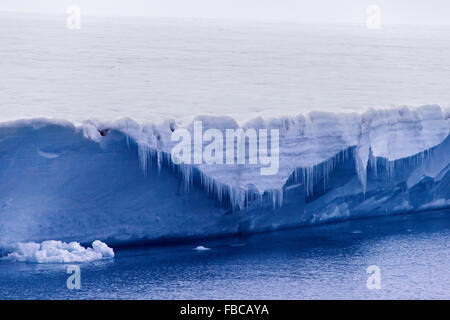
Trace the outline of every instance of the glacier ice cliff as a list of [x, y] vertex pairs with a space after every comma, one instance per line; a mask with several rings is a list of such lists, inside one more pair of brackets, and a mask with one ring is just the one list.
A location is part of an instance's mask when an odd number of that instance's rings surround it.
[[142, 124], [129, 119], [112, 122], [88, 121], [79, 124], [47, 119], [20, 120], [0, 124], [0, 247], [9, 249], [13, 243], [54, 239], [86, 243], [98, 239], [112, 244], [246, 233], [358, 217], [418, 211], [450, 207], [450, 111], [433, 104], [417, 108], [372, 109], [362, 114], [340, 114], [317, 112], [299, 116], [268, 119], [257, 118], [240, 125], [230, 117], [198, 117], [205, 129], [250, 128], [278, 128], [280, 133], [280, 169], [275, 176], [260, 176], [260, 165], [174, 165], [169, 152], [175, 143], [170, 140], [171, 133], [181, 125], [174, 120]]

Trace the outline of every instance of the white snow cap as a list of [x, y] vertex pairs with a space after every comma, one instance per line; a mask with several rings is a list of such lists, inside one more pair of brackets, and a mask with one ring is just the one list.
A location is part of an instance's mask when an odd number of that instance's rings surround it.
[[86, 248], [82, 246], [77, 242], [72, 242], [68, 243], [54, 240], [49, 240], [41, 243], [31, 242], [22, 242], [18, 243], [13, 246], [14, 250], [1, 260], [36, 263], [62, 263], [85, 262], [110, 258], [114, 258], [114, 251], [104, 243], [96, 239], [92, 244], [92, 248], [88, 247]]

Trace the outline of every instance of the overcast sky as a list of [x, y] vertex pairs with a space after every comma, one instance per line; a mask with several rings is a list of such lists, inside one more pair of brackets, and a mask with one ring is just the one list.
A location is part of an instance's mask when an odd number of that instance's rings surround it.
[[364, 23], [366, 19], [366, 8], [370, 5], [377, 5], [381, 8], [383, 24], [441, 24], [450, 25], [450, 0], [0, 0], [0, 11], [16, 11], [50, 13], [59, 13], [64, 14], [68, 5], [76, 5], [80, 6], [84, 14], [122, 15], [130, 16], [185, 17], [220, 18], [294, 21], [301, 22], [359, 23]]

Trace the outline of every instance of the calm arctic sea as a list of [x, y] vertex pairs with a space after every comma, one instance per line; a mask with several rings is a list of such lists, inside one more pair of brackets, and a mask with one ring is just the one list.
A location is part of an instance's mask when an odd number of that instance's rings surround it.
[[184, 119], [197, 115], [231, 115], [239, 122], [258, 116], [296, 115], [310, 111], [359, 112], [372, 107], [430, 104], [450, 105], [450, 92], [447, 81], [450, 77], [450, 27], [384, 26], [380, 31], [369, 30], [363, 25], [312, 25], [189, 19], [114, 18], [91, 16], [83, 16], [80, 31], [66, 29], [66, 15], [47, 16], [0, 13], [0, 91], [0, 121], [41, 116], [72, 120], [133, 118], [138, 121], [153, 121], [160, 118]]
[[[424, 213], [367, 219], [253, 235], [247, 237], [195, 242], [190, 244], [116, 249], [116, 259], [81, 264], [81, 290], [68, 290], [66, 284], [65, 265], [12, 263], [0, 262], [0, 299], [15, 299], [206, 299], [375, 299], [388, 298], [397, 299], [450, 299], [450, 211], [437, 211]], [[381, 270], [381, 290], [369, 290], [366, 285], [368, 276], [367, 267], [371, 265], [377, 265]], [[211, 249], [204, 251], [193, 250], [200, 245]]]

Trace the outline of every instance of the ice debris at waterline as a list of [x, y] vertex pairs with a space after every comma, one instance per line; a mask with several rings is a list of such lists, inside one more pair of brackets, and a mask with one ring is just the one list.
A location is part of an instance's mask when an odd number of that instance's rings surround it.
[[174, 120], [158, 123], [138, 123], [130, 119], [111, 122], [89, 121], [81, 124], [45, 119], [22, 120], [0, 124], [0, 247], [13, 243], [49, 239], [91, 241], [98, 239], [110, 244], [237, 234], [367, 216], [450, 208], [450, 110], [433, 105], [416, 108], [403, 107], [349, 114], [315, 112], [305, 115], [267, 119], [257, 118], [242, 124], [229, 117], [202, 116], [194, 119], [201, 122], [204, 129], [214, 128], [221, 131], [239, 128], [279, 128], [279, 169], [276, 175], [261, 176], [259, 164], [222, 164], [174, 164], [171, 158], [171, 148], [178, 142], [171, 141], [171, 134], [179, 127], [193, 130], [192, 124], [182, 126]]
[[92, 244], [92, 248], [88, 247], [86, 248], [82, 246], [77, 242], [66, 243], [61, 241], [50, 240], [40, 243], [32, 242], [18, 243], [13, 246], [13, 251], [1, 259], [4, 260], [34, 263], [75, 263], [88, 262], [96, 260], [106, 259], [114, 257], [114, 251], [104, 243], [98, 240], [94, 241]]
[[203, 246], [199, 245], [201, 246], [197, 246], [197, 247], [193, 249], [196, 251], [206, 251], [211, 250], [210, 248]]

